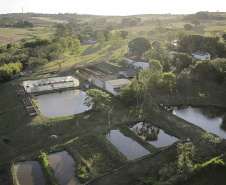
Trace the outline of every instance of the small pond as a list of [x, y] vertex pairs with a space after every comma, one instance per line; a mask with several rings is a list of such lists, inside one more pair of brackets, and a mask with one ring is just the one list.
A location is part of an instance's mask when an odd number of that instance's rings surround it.
[[36, 161], [28, 161], [24, 162], [17, 163], [13, 166], [15, 166], [15, 171], [17, 178], [18, 181], [20, 185], [46, 185], [45, 180], [40, 164]]
[[84, 112], [86, 109], [90, 109], [91, 108], [84, 105], [83, 104], [86, 97], [87, 97], [85, 92], [80, 90], [72, 90], [68, 91], [65, 91], [47, 94], [40, 95], [36, 97], [41, 114], [45, 116], [50, 118], [62, 116], [67, 116]]
[[117, 147], [119, 151], [125, 155], [129, 160], [133, 160], [146, 155], [150, 154], [150, 152], [138, 143], [132, 139], [123, 135], [119, 130], [111, 130], [106, 136], [106, 137], [113, 145]]
[[196, 125], [207, 131], [215, 134], [226, 139], [226, 110], [221, 108], [210, 107], [202, 108], [196, 108], [188, 107], [178, 108], [174, 107], [173, 110], [173, 114], [174, 114], [179, 117]]
[[139, 122], [136, 124], [131, 128], [130, 128], [134, 133], [142, 138], [148, 142], [152, 145], [158, 148], [161, 147], [167, 146], [177, 141], [178, 139], [178, 138], [171, 136], [167, 134], [161, 129], [147, 122]]
[[55, 177], [59, 183], [61, 185], [75, 185], [80, 184], [79, 180], [75, 177], [76, 173], [76, 164], [73, 158], [69, 155], [67, 151], [61, 151], [63, 152], [59, 152], [51, 154], [48, 155], [50, 164], [51, 167], [53, 168]]

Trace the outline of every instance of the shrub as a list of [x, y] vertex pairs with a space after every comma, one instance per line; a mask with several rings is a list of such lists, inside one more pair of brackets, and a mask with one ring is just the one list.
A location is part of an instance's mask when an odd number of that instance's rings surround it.
[[89, 178], [89, 172], [87, 171], [87, 167], [86, 166], [82, 164], [78, 164], [78, 175], [77, 175], [81, 183], [82, 183], [86, 182]]
[[20, 63], [10, 63], [8, 64], [3, 64], [0, 68], [0, 82], [3, 81], [7, 81], [12, 79], [20, 72], [22, 68], [22, 64]]

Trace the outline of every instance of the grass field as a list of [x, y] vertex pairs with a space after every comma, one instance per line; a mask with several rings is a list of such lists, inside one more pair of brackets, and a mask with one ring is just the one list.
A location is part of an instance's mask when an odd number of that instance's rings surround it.
[[53, 34], [53, 30], [51, 28], [37, 27], [35, 28], [0, 28], [0, 44], [16, 43], [20, 43], [23, 39], [30, 39], [36, 36], [39, 37], [47, 37]]
[[101, 49], [100, 45], [98, 43], [90, 45], [83, 45], [81, 55], [78, 57], [74, 57], [74, 55], [70, 55], [69, 53], [65, 53], [62, 59], [57, 60], [50, 62], [45, 65], [40, 69], [38, 69], [39, 71], [48, 70], [54, 70], [67, 69], [73, 66], [85, 65], [95, 63], [93, 64], [100, 62], [107, 61], [107, 62], [112, 60], [114, 61], [118, 59], [123, 56], [123, 55], [127, 49], [127, 43], [128, 42], [124, 41], [121, 48], [113, 48], [108, 44], [106, 44], [104, 48]]

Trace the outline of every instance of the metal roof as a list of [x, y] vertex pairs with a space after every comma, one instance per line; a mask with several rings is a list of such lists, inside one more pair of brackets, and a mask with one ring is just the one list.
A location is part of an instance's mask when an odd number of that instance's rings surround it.
[[127, 79], [118, 79], [114, 80], [106, 81], [106, 83], [109, 83], [113, 86], [121, 85], [125, 85], [131, 83], [131, 81]]

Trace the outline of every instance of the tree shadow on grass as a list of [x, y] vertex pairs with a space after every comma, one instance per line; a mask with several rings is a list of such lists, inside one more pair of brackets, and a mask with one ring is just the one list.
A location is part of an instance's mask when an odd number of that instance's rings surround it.
[[83, 56], [92, 54], [96, 53], [101, 50], [101, 46], [99, 45], [95, 47], [95, 45], [91, 45], [91, 46], [84, 50], [81, 54], [81, 56]]

